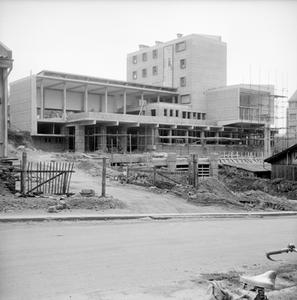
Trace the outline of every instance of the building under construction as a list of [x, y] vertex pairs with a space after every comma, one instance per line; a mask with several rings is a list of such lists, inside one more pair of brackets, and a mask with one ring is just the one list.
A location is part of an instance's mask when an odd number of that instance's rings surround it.
[[188, 152], [211, 149], [216, 152], [232, 150], [265, 152], [269, 156], [274, 133], [273, 129], [275, 98], [273, 86], [267, 85], [241, 85], [226, 86], [226, 45], [219, 37], [199, 35], [180, 36], [176, 39], [166, 43], [159, 42], [152, 47], [142, 45], [139, 51], [128, 54], [127, 75], [129, 81], [122, 81], [50, 71], [44, 71], [13, 82], [10, 91], [10, 121], [13, 128], [30, 132], [36, 147], [48, 150], [123, 152], [138, 152], [155, 150], [171, 152], [179, 150]]

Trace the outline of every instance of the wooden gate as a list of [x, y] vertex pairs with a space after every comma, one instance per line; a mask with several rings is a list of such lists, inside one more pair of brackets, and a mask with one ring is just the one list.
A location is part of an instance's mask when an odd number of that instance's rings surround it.
[[32, 194], [65, 194], [69, 193], [69, 188], [70, 184], [71, 176], [73, 172], [73, 168], [74, 162], [27, 162], [23, 160], [21, 164], [21, 193], [25, 195]]

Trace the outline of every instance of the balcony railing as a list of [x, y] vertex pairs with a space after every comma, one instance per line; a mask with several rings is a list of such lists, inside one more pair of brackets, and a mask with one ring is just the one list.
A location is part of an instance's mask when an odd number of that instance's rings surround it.
[[202, 120], [189, 119], [185, 119], [174, 117], [147, 116], [142, 115], [122, 114], [111, 113], [93, 112], [85, 112], [81, 113], [77, 113], [67, 116], [67, 122], [91, 121], [91, 120], [107, 122], [133, 123], [139, 123], [156, 125], [159, 124], [169, 125], [188, 126], [207, 126], [206, 121]]

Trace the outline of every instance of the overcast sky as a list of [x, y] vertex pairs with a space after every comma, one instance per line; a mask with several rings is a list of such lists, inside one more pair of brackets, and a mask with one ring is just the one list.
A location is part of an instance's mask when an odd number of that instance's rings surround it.
[[14, 68], [10, 76], [11, 81], [27, 75], [31, 72], [36, 73], [43, 69], [88, 75], [122, 80], [126, 80], [126, 53], [137, 50], [139, 44], [153, 45], [155, 40], [166, 41], [176, 38], [176, 33], [190, 34], [196, 33], [220, 35], [227, 44], [228, 54], [228, 84], [241, 83], [266, 83], [275, 84], [280, 94], [288, 88], [289, 97], [297, 88], [297, 1], [197, 1], [193, 0], [175, 1], [128, 1], [124, 0], [96, 1], [28, 1], [0, 0], [0, 40], [13, 50]]

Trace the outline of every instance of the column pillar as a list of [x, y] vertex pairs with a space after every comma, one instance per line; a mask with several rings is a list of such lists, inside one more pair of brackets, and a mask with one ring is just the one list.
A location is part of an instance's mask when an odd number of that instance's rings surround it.
[[153, 143], [156, 147], [157, 146], [159, 139], [159, 131], [158, 127], [154, 127], [152, 128], [153, 132]]
[[107, 113], [108, 111], [108, 89], [106, 86], [105, 91], [105, 107], [104, 112]]
[[123, 114], [126, 114], [127, 104], [127, 94], [126, 90], [124, 90], [123, 99]]
[[202, 130], [200, 134], [201, 140], [201, 145], [205, 145], [205, 132], [203, 131]]
[[120, 146], [124, 153], [128, 152], [127, 151], [127, 127], [122, 126], [120, 127], [119, 128], [119, 134], [120, 132], [119, 140]]
[[75, 151], [78, 152], [84, 152], [85, 150], [85, 126], [81, 125], [75, 125]]
[[101, 126], [100, 129], [100, 147], [102, 151], [106, 152], [107, 144], [107, 135], [106, 137], [107, 130], [106, 126]]
[[160, 103], [160, 95], [158, 95], [157, 98], [157, 103]]
[[43, 119], [44, 117], [44, 93], [43, 80], [41, 81], [40, 90], [40, 119]]
[[84, 112], [88, 112], [88, 86], [86, 85], [84, 93]]
[[265, 127], [264, 130], [264, 157], [268, 158], [271, 154], [271, 147], [270, 143], [271, 137], [271, 132], [269, 127]]
[[66, 83], [64, 84], [63, 95], [63, 118], [66, 119], [67, 115], [67, 96]]
[[172, 144], [172, 129], [169, 129], [169, 134], [170, 138], [168, 139], [168, 143], [171, 144]]
[[186, 144], [189, 144], [189, 130], [186, 130], [185, 141]]
[[219, 131], [215, 132], [216, 144], [219, 144], [219, 132], [217, 132]]

